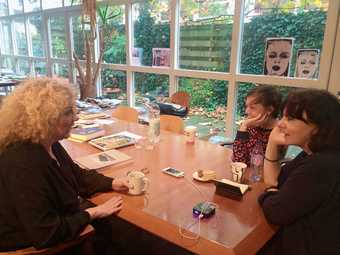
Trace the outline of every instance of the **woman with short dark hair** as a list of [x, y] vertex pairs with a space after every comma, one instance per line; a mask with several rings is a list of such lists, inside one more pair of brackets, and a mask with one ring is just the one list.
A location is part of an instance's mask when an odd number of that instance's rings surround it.
[[245, 107], [246, 107], [245, 111], [247, 116], [242, 122], [237, 133], [233, 146], [233, 161], [243, 162], [250, 166], [250, 155], [252, 151], [256, 146], [260, 148], [259, 154], [264, 155], [270, 132], [277, 123], [277, 118], [280, 112], [281, 100], [281, 95], [274, 87], [262, 85], [256, 87], [249, 92], [246, 98]]
[[[340, 105], [336, 98], [327, 91], [306, 89], [289, 94], [283, 112], [283, 117], [271, 133], [265, 154], [264, 169], [264, 180], [267, 187], [265, 191], [259, 198], [259, 202], [268, 221], [273, 224], [281, 226], [278, 232], [271, 241], [270, 240], [259, 254], [297, 254], [301, 255], [308, 254], [339, 254], [340, 248], [340, 173], [339, 169], [340, 163]], [[304, 149], [295, 159], [280, 168], [280, 147], [290, 145], [296, 145]]]

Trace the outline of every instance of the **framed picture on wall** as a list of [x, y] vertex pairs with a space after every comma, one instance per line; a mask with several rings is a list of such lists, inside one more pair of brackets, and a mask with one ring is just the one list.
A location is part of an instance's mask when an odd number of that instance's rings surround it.
[[266, 41], [265, 51], [264, 68], [264, 75], [284, 76], [288, 76], [289, 74], [291, 59], [292, 55], [292, 51], [294, 40], [294, 38], [267, 38]]
[[299, 49], [297, 53], [296, 66], [295, 73], [295, 77], [312, 79], [313, 78], [317, 78], [318, 74], [319, 66], [319, 62], [320, 50], [318, 49]]

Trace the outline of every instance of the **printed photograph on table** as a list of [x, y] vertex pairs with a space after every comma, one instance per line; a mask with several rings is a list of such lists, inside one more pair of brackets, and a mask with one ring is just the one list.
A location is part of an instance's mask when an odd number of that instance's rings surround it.
[[295, 77], [304, 78], [308, 78], [310, 79], [317, 78], [318, 74], [319, 64], [319, 59], [320, 51], [317, 49], [299, 49], [297, 53], [296, 67], [295, 72]]
[[267, 38], [266, 41], [265, 51], [264, 68], [264, 72], [263, 70], [264, 75], [283, 76], [288, 76], [289, 73], [292, 54], [292, 51], [294, 39], [292, 38]]
[[104, 151], [123, 147], [134, 144], [136, 140], [141, 138], [141, 136], [132, 133], [127, 131], [126, 131], [118, 133], [107, 136], [106, 136], [91, 140], [89, 143], [94, 146]]

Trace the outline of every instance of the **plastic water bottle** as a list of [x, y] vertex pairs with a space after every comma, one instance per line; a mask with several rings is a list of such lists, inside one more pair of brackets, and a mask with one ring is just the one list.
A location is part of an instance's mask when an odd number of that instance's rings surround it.
[[159, 106], [155, 103], [151, 102], [146, 103], [146, 105], [148, 112], [149, 127], [148, 132], [148, 140], [153, 144], [155, 144], [159, 142], [160, 140], [160, 110]]
[[251, 182], [258, 182], [262, 180], [263, 176], [263, 167], [264, 155], [262, 143], [261, 141], [258, 141], [255, 145], [250, 154], [250, 165], [251, 171], [250, 178]]

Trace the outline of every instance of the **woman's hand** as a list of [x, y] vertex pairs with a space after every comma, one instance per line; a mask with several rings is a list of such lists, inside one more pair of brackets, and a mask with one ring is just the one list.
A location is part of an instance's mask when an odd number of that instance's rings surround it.
[[131, 183], [130, 185], [127, 177], [122, 177], [124, 178], [115, 178], [112, 182], [112, 189], [115, 191], [124, 191], [129, 189], [130, 187], [131, 189]]
[[257, 116], [252, 118], [248, 118], [248, 117], [242, 122], [239, 130], [241, 131], [245, 131], [248, 129], [246, 128], [262, 126], [267, 122], [269, 118], [269, 114], [267, 113], [263, 113], [258, 115]]
[[280, 146], [285, 145], [285, 135], [281, 130], [279, 127], [280, 126], [275, 126], [271, 132], [270, 134], [268, 143], [269, 143], [273, 145]]
[[103, 218], [113, 214], [121, 210], [122, 206], [122, 201], [123, 203], [122, 197], [113, 197], [113, 198], [98, 206], [86, 209], [86, 210], [90, 215], [91, 220], [94, 219], [99, 218]]

